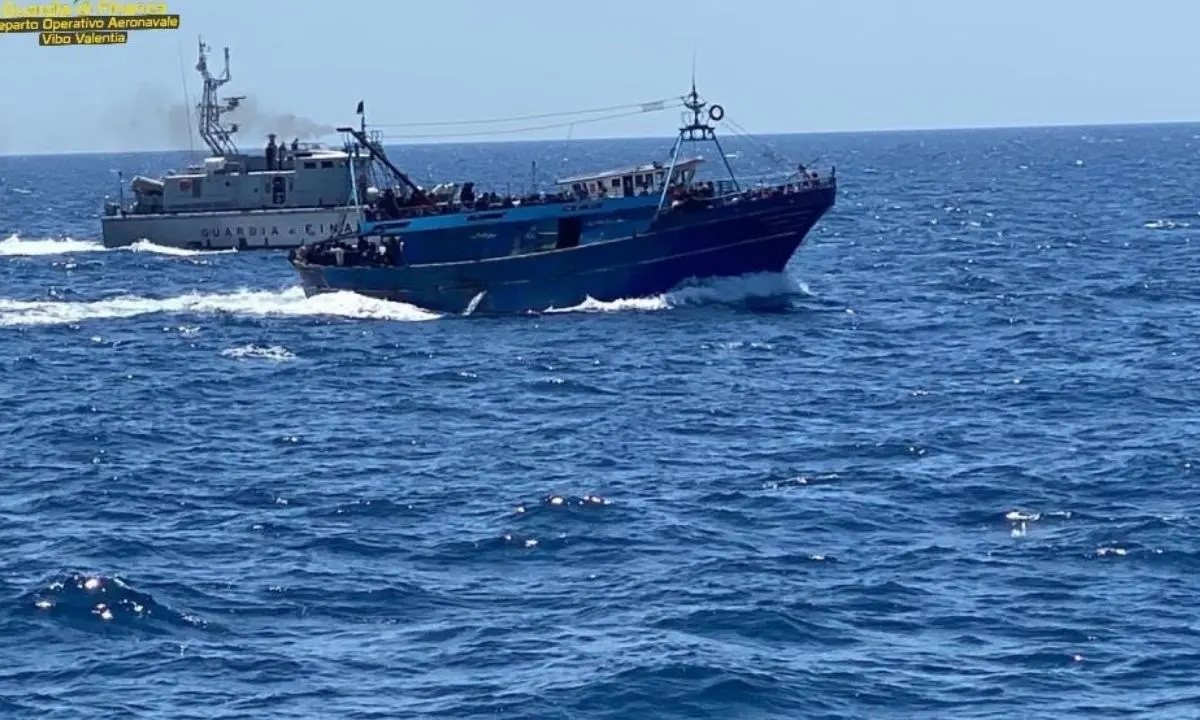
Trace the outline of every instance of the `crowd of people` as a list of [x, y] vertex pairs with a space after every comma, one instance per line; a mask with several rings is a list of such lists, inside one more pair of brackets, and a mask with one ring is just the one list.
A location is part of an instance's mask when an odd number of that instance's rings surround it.
[[294, 262], [299, 261], [307, 264], [328, 266], [373, 267], [393, 267], [403, 265], [403, 252], [399, 241], [393, 237], [388, 237], [374, 243], [365, 237], [361, 236], [355, 241], [336, 239], [315, 244], [302, 246], [291, 251], [288, 257]]

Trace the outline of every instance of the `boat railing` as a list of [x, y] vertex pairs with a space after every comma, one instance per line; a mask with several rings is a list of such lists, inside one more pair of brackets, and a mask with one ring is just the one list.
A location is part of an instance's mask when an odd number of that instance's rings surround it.
[[[370, 222], [395, 222], [430, 216], [501, 211], [517, 207], [558, 205], [601, 200], [606, 196], [590, 194], [581, 197], [573, 192], [501, 195], [496, 193], [487, 192], [476, 195], [472, 201], [463, 203], [458, 197], [447, 200], [440, 199], [432, 204], [412, 201], [388, 208], [377, 200], [366, 218]], [[694, 181], [690, 184], [676, 186], [671, 194], [673, 200], [697, 199], [706, 201], [725, 202], [738, 198], [751, 198], [778, 192], [798, 192], [829, 187], [836, 183], [833, 176], [812, 174], [787, 182], [741, 187], [729, 179]]]

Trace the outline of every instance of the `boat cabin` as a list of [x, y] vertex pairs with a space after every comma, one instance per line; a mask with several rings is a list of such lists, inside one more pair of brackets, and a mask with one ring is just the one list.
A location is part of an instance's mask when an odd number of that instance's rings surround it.
[[290, 148], [279, 145], [279, 156], [243, 154], [207, 157], [200, 166], [192, 166], [180, 173], [167, 173], [161, 180], [138, 176], [131, 185], [135, 195], [134, 213], [188, 212], [333, 207], [352, 203], [352, 186], [350, 155], [346, 152], [314, 145], [304, 146], [297, 144]]
[[694, 180], [698, 166], [704, 162], [703, 158], [697, 157], [676, 162], [669, 181], [665, 178], [668, 168], [659, 161], [632, 167], [559, 179], [554, 184], [578, 197], [598, 198], [603, 197], [613, 197], [617, 198], [660, 194], [666, 181], [671, 186], [686, 186]]

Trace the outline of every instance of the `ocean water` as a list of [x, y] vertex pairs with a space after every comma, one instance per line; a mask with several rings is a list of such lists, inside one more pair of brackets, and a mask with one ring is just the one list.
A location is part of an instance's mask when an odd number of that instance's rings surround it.
[[[1161, 126], [771, 137], [780, 155], [839, 169], [841, 196], [782, 277], [739, 278], [667, 295], [509, 318], [450, 317], [346, 294], [304, 300], [283, 252], [203, 254], [145, 245], [109, 252], [99, 246], [96, 213], [118, 170], [151, 173], [183, 164], [171, 155], [0, 158], [0, 718], [10, 718], [1013, 718], [1200, 717], [1197, 599], [1200, 591], [1200, 244], [1200, 127]], [[642, 159], [669, 146], [669, 140], [426, 147], [397, 151], [418, 176], [523, 183], [535, 159], [545, 175]], [[740, 172], [762, 169], [758, 146], [730, 144]]]

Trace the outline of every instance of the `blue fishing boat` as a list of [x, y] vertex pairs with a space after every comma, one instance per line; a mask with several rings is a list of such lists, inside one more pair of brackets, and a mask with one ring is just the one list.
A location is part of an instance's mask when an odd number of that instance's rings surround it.
[[[655, 162], [558, 180], [558, 193], [515, 198], [477, 192], [472, 183], [438, 185], [427, 192], [416, 185], [384, 155], [377, 137], [368, 137], [366, 127], [338, 129], [352, 135], [364, 152], [390, 169], [401, 182], [397, 190], [377, 191], [359, 183], [368, 200], [356, 232], [293, 250], [288, 256], [308, 296], [340, 290], [410, 304], [441, 313], [513, 313], [572, 307], [591, 299], [605, 301], [659, 295], [691, 280], [782, 272], [813, 226], [835, 203], [837, 182], [833, 168], [826, 176], [804, 168], [782, 183], [743, 189], [734, 173], [712, 124], [723, 120], [723, 107], [702, 101], [693, 84], [690, 94], [681, 99], [688, 112], [666, 163]], [[712, 142], [728, 173], [728, 179], [702, 181], [696, 178], [704, 157], [680, 157], [683, 143]]]

